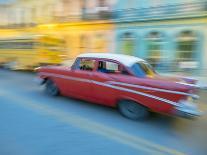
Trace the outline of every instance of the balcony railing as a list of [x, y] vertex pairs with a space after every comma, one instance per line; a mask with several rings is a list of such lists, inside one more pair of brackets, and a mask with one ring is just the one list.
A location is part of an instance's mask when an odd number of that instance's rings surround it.
[[114, 11], [113, 13], [112, 10], [108, 7], [97, 7], [96, 9], [92, 10], [82, 9], [82, 19], [85, 20], [96, 20], [103, 19], [107, 20], [108, 19], [112, 19]]
[[139, 9], [131, 8], [133, 9], [128, 9], [118, 10], [114, 11], [113, 15], [113, 19], [118, 20], [133, 20], [140, 21], [160, 19], [173, 19], [177, 18], [196, 17], [203, 16], [207, 15], [207, 1], [197, 2], [191, 3], [187, 3], [174, 5], [170, 5], [155, 7], [143, 8]]
[[[155, 7], [143, 8], [138, 8], [140, 9], [134, 8], [129, 9], [113, 10], [112, 8], [105, 6], [107, 7], [98, 7], [94, 10], [90, 10], [84, 9], [82, 10], [82, 14], [78, 15], [62, 15], [58, 16], [52, 15], [49, 18], [51, 19], [48, 21], [43, 18], [42, 22], [45, 23], [60, 22], [58, 23], [67, 22], [71, 22], [83, 20], [112, 20], [116, 22], [133, 21], [143, 21], [158, 20], [186, 18], [201, 17], [207, 17], [207, 0], [203, 1], [199, 1], [191, 3], [186, 3], [174, 5], [168, 5]], [[0, 27], [22, 27], [32, 24], [30, 23], [26, 23], [26, 21], [22, 23], [18, 24], [14, 24], [12, 20], [12, 23], [6, 25], [0, 25]], [[34, 23], [38, 23], [38, 21], [34, 21]]]
[[66, 16], [53, 16], [53, 17], [50, 22], [57, 22], [61, 23], [68, 22], [80, 21], [81, 19], [80, 15], [70, 15]]

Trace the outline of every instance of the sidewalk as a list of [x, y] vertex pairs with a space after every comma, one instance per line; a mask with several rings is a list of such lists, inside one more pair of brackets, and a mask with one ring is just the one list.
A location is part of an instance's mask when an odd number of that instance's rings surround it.
[[206, 89], [207, 91], [207, 77], [201, 76], [194, 76], [196, 77], [192, 77], [198, 80], [198, 84], [202, 89]]
[[207, 90], [207, 75], [187, 75], [184, 73], [169, 72], [167, 73], [160, 73], [161, 75], [170, 76], [178, 76], [190, 78], [195, 79], [198, 81], [197, 85], [201, 87], [203, 89]]

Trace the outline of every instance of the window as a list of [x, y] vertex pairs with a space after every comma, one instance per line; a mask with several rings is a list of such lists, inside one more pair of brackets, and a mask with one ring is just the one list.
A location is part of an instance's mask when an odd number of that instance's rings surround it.
[[98, 70], [99, 72], [108, 73], [118, 73], [119, 71], [119, 64], [113, 62], [107, 61], [99, 61], [98, 66]]
[[152, 67], [148, 64], [144, 62], [138, 62], [136, 63], [130, 68], [131, 70], [135, 75], [135, 76], [140, 77], [147, 77], [145, 76], [151, 77], [155, 75], [153, 74], [156, 74]]
[[119, 65], [116, 63], [110, 62], [106, 62], [106, 69], [112, 71], [118, 71], [119, 69]]
[[177, 46], [177, 60], [178, 62], [187, 61], [194, 61], [196, 56], [195, 50], [197, 45], [196, 35], [191, 31], [183, 31], [185, 32], [181, 32], [180, 36], [178, 37]]
[[105, 52], [106, 51], [107, 43], [106, 36], [102, 33], [98, 33], [100, 34], [96, 34], [94, 37], [93, 42], [94, 47], [93, 45], [94, 50], [96, 50], [96, 52]]
[[92, 71], [95, 65], [95, 60], [83, 59], [81, 59], [78, 66], [78, 69], [83, 70]]
[[189, 31], [187, 30], [180, 33], [177, 38], [177, 45], [176, 62], [175, 66], [176, 66], [175, 70], [179, 71], [183, 71], [183, 69], [195, 69], [199, 66], [197, 66], [198, 63], [196, 50], [198, 45], [198, 38], [196, 34], [197, 33], [193, 31]]
[[89, 35], [87, 34], [82, 34], [80, 37], [79, 43], [79, 47], [80, 53], [84, 53], [91, 50], [91, 39]]
[[132, 55], [133, 55], [133, 54], [135, 50], [137, 45], [136, 44], [136, 38], [135, 34], [128, 32], [124, 33], [121, 37], [121, 41], [120, 39], [121, 43], [121, 50], [123, 54]]
[[34, 41], [30, 40], [17, 39], [15, 40], [1, 40], [0, 43], [0, 49], [8, 49], [8, 50], [12, 49], [17, 50], [22, 49], [23, 51], [23, 49], [27, 50], [30, 49], [34, 49], [36, 44], [38, 44]]
[[166, 52], [163, 50], [165, 42], [165, 38], [164, 34], [154, 31], [156, 32], [152, 32], [148, 34], [146, 38], [147, 50], [146, 60], [148, 60], [148, 61], [151, 65], [157, 69], [162, 69], [161, 66], [165, 64], [162, 63], [165, 61], [165, 56], [166, 56], [164, 52]]
[[107, 0], [99, 0], [98, 3], [99, 7], [103, 7], [107, 6], [106, 1]]

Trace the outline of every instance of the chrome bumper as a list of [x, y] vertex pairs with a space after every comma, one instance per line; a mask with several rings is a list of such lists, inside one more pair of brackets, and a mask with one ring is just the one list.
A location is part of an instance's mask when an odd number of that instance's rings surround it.
[[176, 83], [189, 86], [199, 89], [203, 90], [207, 89], [207, 84], [203, 84], [199, 83], [195, 84], [191, 84], [183, 82], [176, 82]]
[[177, 116], [188, 118], [192, 118], [200, 116], [204, 113], [203, 112], [199, 110], [197, 105], [193, 103], [185, 101], [181, 101], [179, 104], [179, 106], [175, 107], [175, 112]]
[[198, 84], [199, 89], [203, 90], [207, 90], [207, 84]]

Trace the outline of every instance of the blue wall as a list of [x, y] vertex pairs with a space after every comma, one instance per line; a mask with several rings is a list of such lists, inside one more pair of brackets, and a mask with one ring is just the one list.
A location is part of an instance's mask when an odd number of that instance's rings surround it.
[[177, 4], [182, 4], [184, 3], [197, 2], [202, 0], [117, 0], [117, 5], [116, 3], [115, 9], [122, 9], [137, 8], [137, 9], [140, 8], [146, 8], [156, 6], [170, 5]]
[[189, 24], [190, 25], [165, 25], [153, 26], [153, 25], [149, 27], [145, 26], [137, 26], [125, 25], [125, 26], [117, 24], [115, 32], [116, 36], [116, 52], [121, 54], [121, 50], [122, 46], [120, 40], [120, 36], [121, 36], [125, 33], [130, 33], [134, 34], [135, 37], [136, 35], [136, 45], [135, 49], [132, 54], [133, 55], [142, 58], [146, 59], [148, 56], [148, 52], [147, 45], [146, 36], [152, 32], [157, 32], [163, 35], [163, 41], [161, 49], [162, 56], [165, 57], [164, 61], [166, 61], [162, 63], [166, 63], [166, 62], [170, 64], [174, 62], [176, 58], [177, 46], [177, 36], [182, 32], [187, 30], [195, 32], [197, 39], [197, 45], [195, 49], [194, 50], [196, 54], [195, 58], [199, 63], [199, 68], [202, 68], [203, 64], [202, 59], [203, 52], [205, 52], [203, 48], [203, 43], [204, 37], [201, 30], [205, 28], [205, 26]]
[[[197, 45], [194, 51], [196, 53], [195, 58], [199, 63], [199, 68], [203, 69], [201, 68], [206, 65], [202, 60], [202, 56], [204, 52], [204, 43], [205, 37], [202, 32], [205, 29], [206, 25], [205, 23], [197, 23], [193, 22], [188, 24], [178, 24], [175, 19], [183, 17], [182, 18], [186, 17], [190, 15], [190, 17], [195, 15], [195, 12], [190, 12], [186, 13], [182, 8], [186, 6], [185, 3], [195, 2], [195, 7], [197, 7], [198, 2], [201, 7], [205, 3], [199, 3], [205, 0], [117, 0], [117, 4], [115, 6], [114, 10], [121, 10], [128, 9], [130, 10], [117, 12], [117, 16], [114, 20], [115, 25], [116, 41], [116, 52], [121, 54], [122, 50], [121, 49], [122, 47], [120, 39], [124, 33], [131, 33], [136, 36], [135, 40], [136, 44], [134, 51], [130, 54], [144, 59], [148, 57], [148, 48], [147, 44], [146, 37], [150, 32], [157, 32], [162, 34], [164, 41], [161, 48], [161, 52], [166, 62], [172, 63], [175, 62], [177, 50], [177, 36], [182, 32], [187, 30], [192, 31], [196, 34], [198, 40]], [[173, 18], [174, 22], [162, 24], [162, 22], [158, 20], [162, 19], [166, 21], [168, 17]], [[196, 12], [196, 15], [201, 15], [205, 12], [201, 9]], [[153, 9], [150, 7], [155, 7], [159, 7], [157, 15], [157, 8]], [[144, 22], [142, 21], [145, 20], [146, 24], [139, 24]], [[178, 5], [174, 6], [176, 4], [183, 4], [185, 5]], [[150, 21], [152, 25], [147, 24]], [[127, 22], [132, 23], [127, 25]], [[144, 8], [150, 8], [148, 9], [142, 9]], [[173, 7], [169, 6], [173, 5]], [[139, 10], [132, 10], [137, 9]]]

